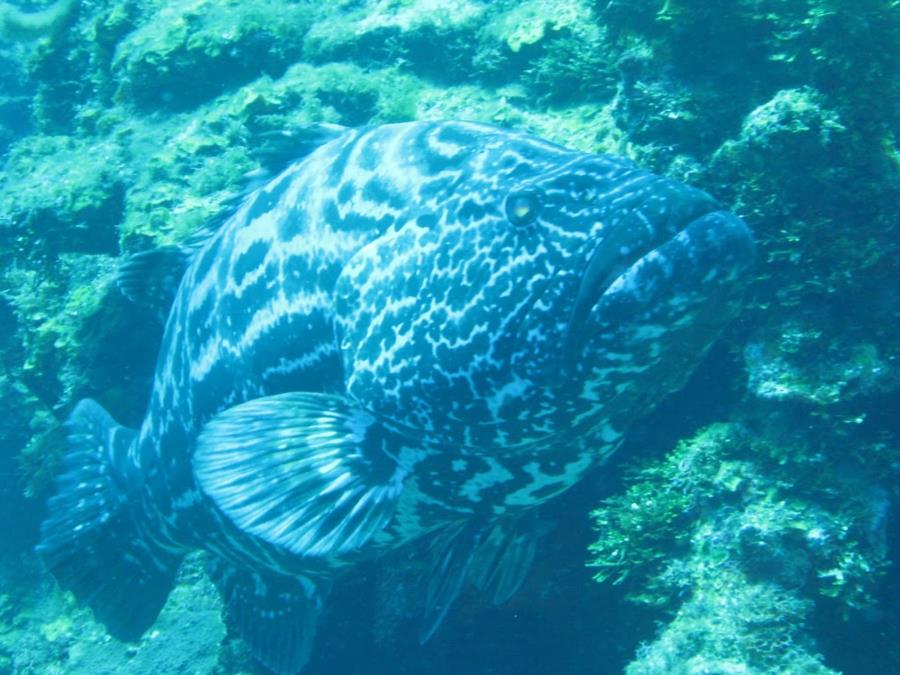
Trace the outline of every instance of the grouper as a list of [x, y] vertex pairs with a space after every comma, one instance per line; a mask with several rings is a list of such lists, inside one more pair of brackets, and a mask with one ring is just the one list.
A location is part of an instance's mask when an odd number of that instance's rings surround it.
[[166, 323], [146, 416], [139, 430], [120, 426], [96, 401], [82, 400], [69, 416], [69, 450], [43, 526], [40, 553], [60, 583], [89, 605], [114, 636], [135, 640], [151, 625], [164, 603], [184, 553], [201, 548], [233, 622], [257, 659], [277, 673], [297, 673], [308, 660], [317, 620], [330, 589], [352, 567], [407, 545], [428, 552], [422, 638], [432, 635], [466, 582], [501, 603], [519, 588], [535, 555], [534, 511], [603, 465], [631, 425], [686, 380], [738, 308], [755, 250], [748, 227], [705, 192], [643, 170], [627, 159], [575, 151], [517, 131], [472, 123], [448, 121], [404, 123], [353, 129], [326, 128], [321, 143], [251, 193], [201, 242], [136, 255], [123, 265], [118, 284], [128, 297], [165, 298]]

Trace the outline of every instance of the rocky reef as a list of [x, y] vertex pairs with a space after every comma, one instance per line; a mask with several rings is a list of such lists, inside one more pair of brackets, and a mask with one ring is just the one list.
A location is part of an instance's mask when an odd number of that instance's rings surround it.
[[[254, 668], [239, 642], [230, 637], [198, 560], [187, 565], [157, 628], [136, 645], [115, 644], [37, 569], [31, 548], [62, 445], [62, 423], [75, 401], [90, 395], [125, 423], [136, 424], [143, 411], [161, 328], [156, 316], [125, 301], [110, 284], [120, 255], [183, 240], [226, 210], [247, 175], [271, 161], [271, 140], [316, 121], [355, 125], [416, 119], [463, 118], [522, 128], [580, 150], [625, 154], [650, 168], [707, 189], [749, 223], [758, 237], [759, 261], [745, 310], [688, 384], [638, 428], [604, 475], [564, 499], [565, 518], [583, 523], [548, 536], [522, 597], [490, 614], [470, 597], [447, 631], [461, 641], [486, 620], [517, 630], [509, 617], [548, 617], [567, 625], [566, 638], [547, 628], [546, 672], [673, 673], [900, 672], [900, 576], [896, 527], [900, 488], [900, 295], [900, 7], [895, 0], [738, 0], [725, 4], [694, 0], [336, 0], [325, 4], [296, 0], [85, 0], [44, 2], [0, 5], [0, 117], [0, 400], [6, 413], [0, 421], [0, 518], [11, 526], [0, 544], [0, 673], [178, 672], [190, 658], [192, 673], [235, 673]], [[391, 602], [361, 628], [373, 632], [371, 653], [391, 649], [414, 608], [395, 591], [410, 580], [373, 568], [374, 595]], [[472, 653], [474, 672], [525, 672], [507, 656], [486, 649]], [[412, 646], [395, 672], [422, 672], [424, 655]]]

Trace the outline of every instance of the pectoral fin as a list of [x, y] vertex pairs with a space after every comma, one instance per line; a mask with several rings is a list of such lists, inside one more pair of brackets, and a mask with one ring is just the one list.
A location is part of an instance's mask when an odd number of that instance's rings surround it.
[[305, 392], [284, 394], [251, 400], [217, 414], [198, 435], [194, 460], [194, 471], [201, 488], [237, 526], [267, 541], [301, 555], [320, 556], [339, 554], [361, 547], [390, 521], [403, 486], [405, 471], [390, 455], [390, 438], [374, 417], [340, 396]]

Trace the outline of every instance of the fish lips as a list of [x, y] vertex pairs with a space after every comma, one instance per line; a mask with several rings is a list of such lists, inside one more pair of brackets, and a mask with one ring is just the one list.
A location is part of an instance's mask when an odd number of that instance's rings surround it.
[[569, 358], [580, 361], [593, 337], [623, 325], [650, 324], [663, 327], [685, 322], [689, 315], [703, 315], [704, 324], [709, 331], [716, 331], [727, 322], [737, 310], [739, 298], [755, 259], [755, 244], [751, 231], [741, 219], [726, 211], [716, 210], [695, 218], [664, 243], [628, 261], [618, 261], [614, 266], [601, 270], [595, 258], [588, 264], [576, 300], [566, 353]]

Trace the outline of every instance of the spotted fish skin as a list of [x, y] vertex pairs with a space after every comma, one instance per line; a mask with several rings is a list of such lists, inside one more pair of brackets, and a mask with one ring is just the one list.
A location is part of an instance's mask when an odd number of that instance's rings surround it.
[[[174, 555], [200, 547], [236, 568], [276, 576], [299, 576], [314, 585], [359, 558], [447, 530], [476, 553], [456, 555], [465, 545], [449, 543], [442, 570], [461, 566], [461, 572], [433, 593], [450, 604], [471, 560], [505, 536], [497, 529], [572, 486], [614, 451], [631, 423], [684, 382], [725, 323], [735, 314], [754, 250], [747, 226], [699, 190], [644, 171], [625, 159], [573, 151], [523, 133], [464, 122], [415, 122], [346, 131], [253, 193], [195, 257], [183, 277], [167, 323], [148, 414], [120, 466], [148, 550]], [[521, 576], [527, 549], [514, 543], [495, 557]], [[495, 582], [494, 597], [505, 597], [516, 584]], [[285, 673], [305, 658], [273, 663]]]

